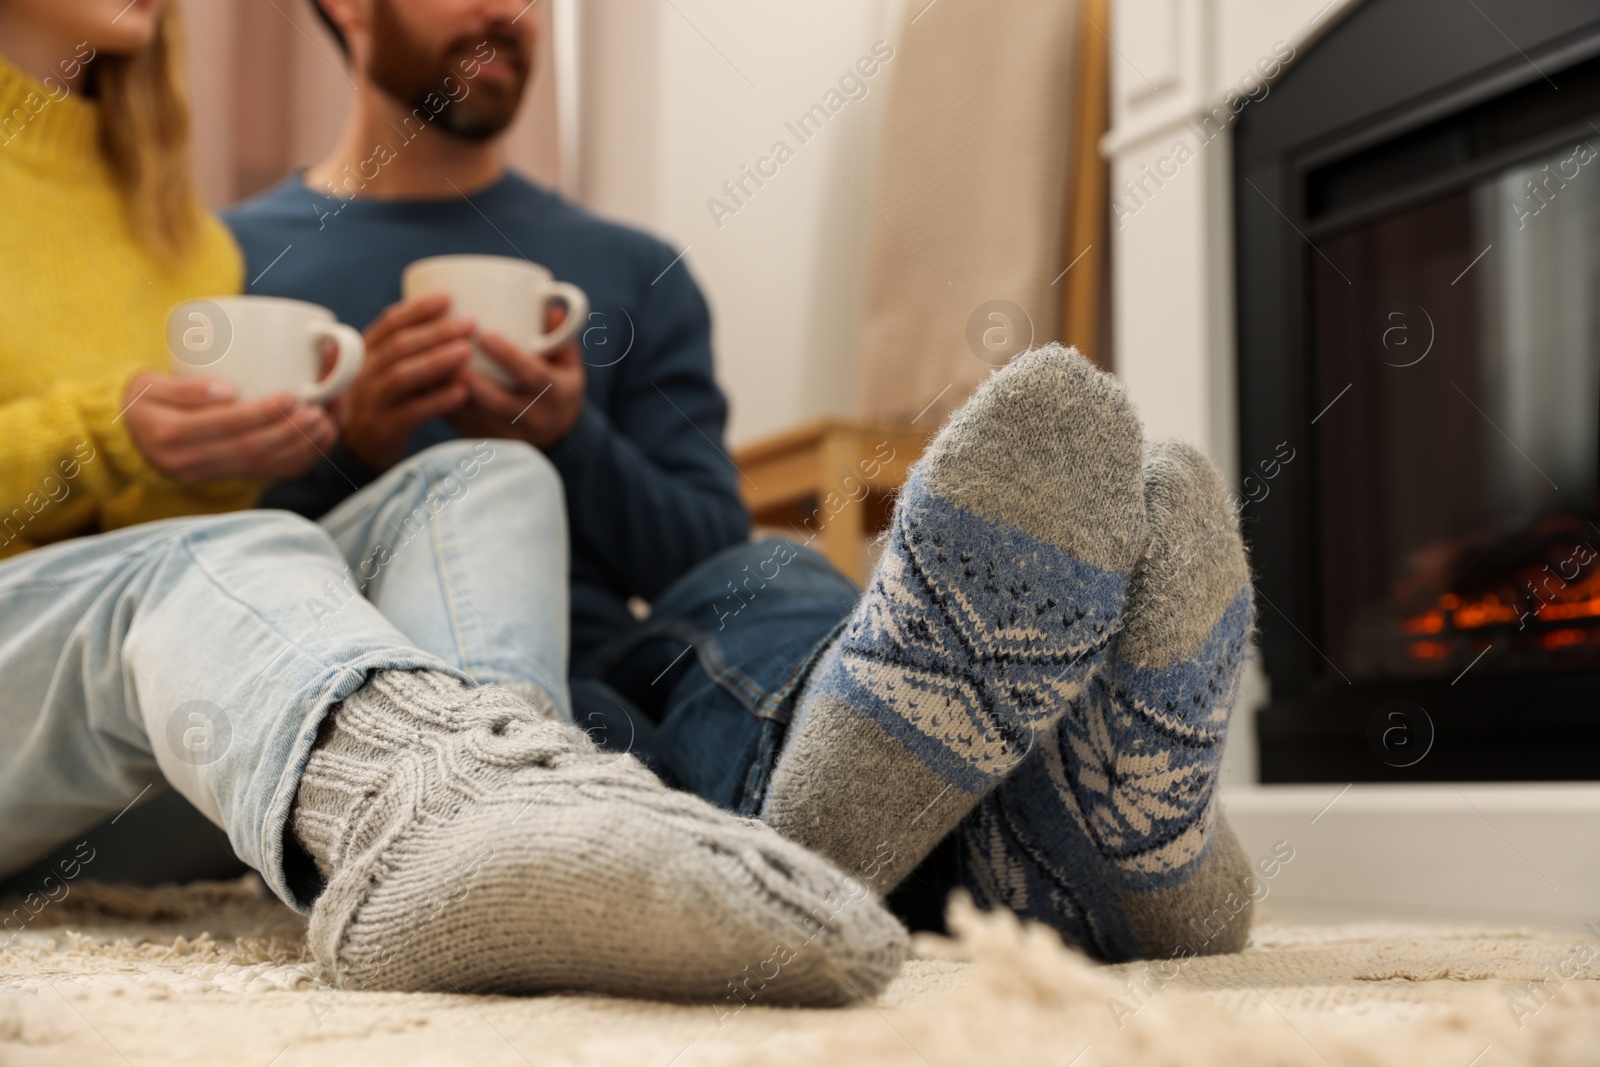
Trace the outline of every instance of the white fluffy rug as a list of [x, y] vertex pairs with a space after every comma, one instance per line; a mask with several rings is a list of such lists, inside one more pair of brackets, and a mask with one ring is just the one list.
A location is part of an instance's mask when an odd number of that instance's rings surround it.
[[753, 1004], [739, 1011], [569, 995], [528, 998], [342, 993], [324, 985], [303, 952], [301, 920], [247, 881], [151, 891], [80, 885], [61, 902], [45, 905], [0, 953], [0, 1065], [240, 1064], [255, 1067], [368, 1064], [623, 1064], [641, 1067], [1005, 1064], [1092, 1067], [1115, 1064], [1342, 1065], [1593, 1067], [1600, 1062], [1600, 939], [1526, 931], [1402, 926], [1296, 926], [1264, 921], [1246, 953], [1159, 966], [1099, 967], [1064, 949], [1049, 933], [955, 905], [956, 940], [925, 939], [905, 973], [878, 1002], [835, 1011], [783, 1010]]

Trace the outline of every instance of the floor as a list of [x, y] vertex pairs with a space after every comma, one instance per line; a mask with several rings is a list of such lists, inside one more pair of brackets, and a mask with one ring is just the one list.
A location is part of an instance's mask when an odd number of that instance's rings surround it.
[[568, 995], [524, 999], [436, 995], [346, 994], [323, 985], [304, 955], [299, 918], [268, 897], [254, 878], [182, 889], [134, 890], [81, 883], [59, 902], [45, 905], [0, 954], [0, 1064], [244, 1064], [274, 1067], [321, 1064], [622, 1064], [664, 1067], [746, 1064], [1034, 1064], [1069, 1067], [1121, 1064], [1429, 1065], [1469, 1067], [1522, 1064], [1591, 1066], [1600, 1062], [1600, 932], [1370, 922], [1314, 923], [1272, 916], [1270, 901], [1249, 950], [1233, 956], [1117, 967], [1097, 966], [1062, 948], [1049, 934], [957, 907], [952, 916], [956, 940], [925, 939], [905, 973], [877, 1003], [827, 1012], [744, 1005], [673, 1005]]

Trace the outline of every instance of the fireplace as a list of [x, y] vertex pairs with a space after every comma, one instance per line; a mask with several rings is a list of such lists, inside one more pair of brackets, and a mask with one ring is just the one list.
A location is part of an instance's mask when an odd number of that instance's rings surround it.
[[1242, 513], [1255, 564], [1269, 702], [1257, 721], [1263, 781], [1584, 779], [1600, 777], [1600, 14], [1592, 3], [1477, 0], [1477, 8], [1431, 0], [1369, 0], [1327, 33], [1234, 126]]

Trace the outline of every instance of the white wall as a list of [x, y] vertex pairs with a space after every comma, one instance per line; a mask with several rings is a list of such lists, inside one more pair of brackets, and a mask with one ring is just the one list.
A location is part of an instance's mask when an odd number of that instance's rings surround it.
[[[1232, 268], [1231, 144], [1229, 132], [1204, 143], [1188, 126], [1256, 70], [1258, 61], [1273, 61], [1275, 44], [1299, 54], [1358, 0], [1115, 0], [1113, 21], [1112, 126], [1101, 147], [1111, 160], [1112, 193], [1132, 210], [1113, 219], [1115, 366], [1128, 383], [1151, 436], [1177, 436], [1206, 449], [1225, 471], [1236, 472], [1242, 463], [1237, 453]], [[1145, 177], [1145, 168], [1176, 157], [1180, 142], [1195, 157], [1159, 184]], [[1148, 194], [1130, 198], [1123, 183], [1143, 180]]]
[[[586, 0], [583, 19], [582, 198], [596, 209], [655, 231], [686, 254], [713, 305], [720, 375], [734, 405], [729, 437], [737, 444], [821, 414], [853, 411], [854, 360], [865, 237], [871, 210], [843, 179], [870, 193], [875, 138], [894, 65], [873, 81], [869, 97], [850, 106], [734, 216], [715, 226], [704, 202], [783, 134], [783, 123], [821, 96], [847, 64], [881, 37], [895, 43], [908, 0], [822, 0], [806, 5], [755, 5], [729, 0]], [[1237, 471], [1230, 275], [1229, 146], [1219, 137], [1115, 235], [1114, 362], [1127, 379], [1152, 434], [1178, 436], [1204, 447], [1228, 471]], [[1107, 141], [1115, 186], [1167, 152], [1183, 125], [1282, 40], [1300, 44], [1334, 21], [1348, 0], [1114, 0], [1113, 132]]]
[[[733, 405], [730, 439], [737, 444], [822, 414], [850, 412], [854, 406], [854, 357], [865, 240], [871, 209], [845, 180], [870, 193], [874, 144], [893, 64], [870, 81], [867, 97], [849, 104], [810, 142], [801, 146], [783, 125], [814, 104], [877, 39], [894, 40], [899, 0], [823, 0], [779, 7], [724, 0], [678, 0], [664, 6], [639, 0], [593, 0], [585, 19], [585, 136], [589, 146], [580, 186], [591, 206], [648, 227], [686, 254], [712, 305], [719, 374]], [[736, 214], [716, 224], [706, 204], [781, 137], [797, 152]]]
[[659, 96], [657, 89], [660, 66], [660, 17], [672, 11], [656, 0], [591, 0], [584, 5], [581, 38], [580, 120], [582, 128], [578, 191], [582, 200], [593, 209], [612, 218], [647, 228], [653, 227], [657, 219]]

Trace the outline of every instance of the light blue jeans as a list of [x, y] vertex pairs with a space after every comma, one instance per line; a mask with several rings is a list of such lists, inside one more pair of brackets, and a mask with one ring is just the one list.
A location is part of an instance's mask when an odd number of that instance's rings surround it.
[[359, 689], [370, 670], [428, 668], [471, 681], [537, 685], [568, 718], [568, 546], [562, 482], [548, 460], [527, 445], [499, 440], [444, 443], [408, 459], [315, 524], [285, 512], [258, 511], [158, 522], [39, 549], [0, 565], [0, 877], [13, 873], [169, 783], [226, 831], [234, 848], [285, 901], [305, 912], [307, 890], [284, 873], [284, 836], [290, 809], [317, 730], [330, 706]]

